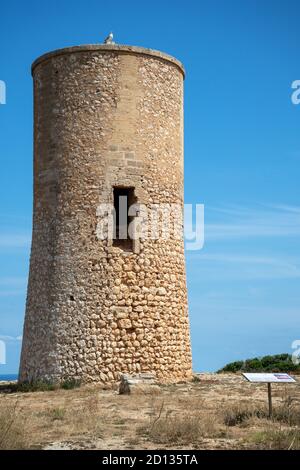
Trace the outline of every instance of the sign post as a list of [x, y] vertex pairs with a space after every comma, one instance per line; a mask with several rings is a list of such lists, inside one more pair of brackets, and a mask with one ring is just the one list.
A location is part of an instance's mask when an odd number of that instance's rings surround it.
[[268, 382], [268, 396], [269, 412], [269, 418], [271, 419], [273, 414], [272, 409], [272, 397], [271, 382]]
[[270, 420], [273, 416], [272, 401], [272, 394], [271, 383], [294, 383], [297, 381], [286, 373], [244, 373], [242, 374], [249, 382], [256, 383], [268, 383], [268, 397], [269, 415]]

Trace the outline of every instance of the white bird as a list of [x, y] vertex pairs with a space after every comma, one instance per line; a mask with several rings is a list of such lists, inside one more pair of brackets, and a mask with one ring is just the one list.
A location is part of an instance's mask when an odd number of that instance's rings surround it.
[[108, 36], [105, 38], [104, 43], [105, 44], [115, 44], [113, 40], [113, 34], [111, 31]]

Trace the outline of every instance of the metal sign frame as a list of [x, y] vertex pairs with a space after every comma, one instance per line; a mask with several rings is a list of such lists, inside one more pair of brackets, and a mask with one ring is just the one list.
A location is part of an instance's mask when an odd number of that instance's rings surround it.
[[269, 418], [272, 418], [273, 413], [272, 402], [272, 393], [271, 384], [274, 383], [296, 383], [295, 379], [286, 373], [242, 373], [243, 377], [247, 380], [252, 383], [267, 383], [268, 387], [268, 396], [269, 414]]

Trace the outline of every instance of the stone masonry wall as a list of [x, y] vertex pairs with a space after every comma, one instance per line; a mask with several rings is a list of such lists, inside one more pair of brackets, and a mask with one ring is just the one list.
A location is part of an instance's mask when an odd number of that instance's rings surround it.
[[173, 382], [191, 377], [191, 358], [183, 240], [173, 236], [169, 239], [141, 239], [139, 253], [128, 252], [96, 236], [101, 218], [99, 207], [101, 203], [113, 203], [113, 186], [134, 187], [137, 201], [149, 207], [153, 204], [169, 203], [183, 204], [183, 71], [174, 58], [142, 49], [117, 46], [82, 46], [49, 54], [34, 64], [34, 209], [32, 249], [20, 373], [20, 380], [59, 380], [72, 377], [88, 382], [112, 382], [118, 380], [121, 373], [152, 372], [163, 382]]

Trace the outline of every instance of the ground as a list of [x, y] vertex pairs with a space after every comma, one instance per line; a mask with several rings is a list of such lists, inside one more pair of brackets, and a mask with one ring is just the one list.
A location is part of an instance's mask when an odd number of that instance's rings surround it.
[[131, 395], [119, 395], [117, 390], [105, 389], [98, 386], [86, 385], [76, 389], [28, 393], [0, 393], [0, 448], [71, 449], [248, 449], [300, 449], [300, 380], [295, 384], [273, 384], [274, 417], [271, 421], [267, 415], [267, 384], [250, 384], [239, 374], [198, 374], [192, 382], [170, 385], [164, 385]]

